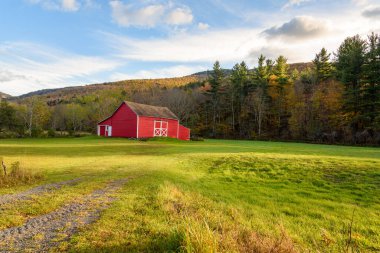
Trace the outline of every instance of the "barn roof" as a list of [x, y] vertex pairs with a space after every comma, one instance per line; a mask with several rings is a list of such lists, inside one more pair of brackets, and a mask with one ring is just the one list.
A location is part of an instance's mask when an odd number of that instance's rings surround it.
[[132, 102], [128, 101], [124, 101], [137, 115], [142, 116], [154, 117], [163, 118], [178, 119], [176, 115], [166, 107], [162, 107], [149, 105]]

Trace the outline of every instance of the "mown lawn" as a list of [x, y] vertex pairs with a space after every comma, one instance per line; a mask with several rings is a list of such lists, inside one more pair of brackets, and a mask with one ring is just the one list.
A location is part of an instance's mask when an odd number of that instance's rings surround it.
[[[186, 142], [170, 140], [159, 140], [143, 142], [120, 139], [106, 139], [94, 137], [72, 139], [34, 139], [0, 140], [0, 155], [8, 165], [19, 160], [22, 167], [45, 176], [36, 185], [81, 177], [81, 183], [35, 197], [31, 200], [21, 201], [5, 208], [0, 216], [0, 229], [22, 224], [29, 218], [50, 212], [96, 189], [104, 186], [106, 182], [116, 178], [131, 177], [130, 181], [116, 194], [117, 200], [105, 211], [97, 222], [80, 231], [75, 237], [59, 246], [55, 251], [69, 250], [74, 252], [270, 252], [336, 252], [380, 252], [380, 148], [373, 148], [270, 142], [207, 140], [203, 142]], [[0, 194], [22, 191], [32, 187], [31, 184], [0, 188]]]

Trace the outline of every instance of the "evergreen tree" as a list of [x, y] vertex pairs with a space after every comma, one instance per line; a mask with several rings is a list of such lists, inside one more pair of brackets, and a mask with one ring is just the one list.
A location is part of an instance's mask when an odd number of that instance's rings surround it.
[[378, 34], [372, 33], [368, 38], [368, 50], [365, 56], [365, 60], [362, 69], [361, 90], [363, 98], [362, 109], [363, 118], [368, 121], [368, 125], [372, 127], [379, 128], [380, 118], [380, 39]]
[[276, 64], [274, 68], [274, 74], [275, 74], [277, 78], [277, 82], [280, 88], [283, 88], [284, 85], [288, 84], [289, 80], [289, 77], [288, 72], [289, 66], [287, 63], [287, 59], [283, 56], [279, 56], [276, 61]]
[[328, 51], [324, 48], [319, 52], [321, 53], [316, 54], [314, 61], [313, 59], [315, 75], [318, 83], [320, 81], [325, 81], [333, 76], [334, 68], [331, 62], [330, 63], [330, 58], [331, 54], [327, 52]]
[[224, 78], [224, 74], [219, 62], [220, 61], [216, 61], [213, 66], [213, 70], [211, 74], [211, 78], [209, 80], [211, 87], [210, 94], [211, 92], [212, 112], [213, 117], [212, 122], [212, 134], [214, 138], [216, 135], [216, 128], [217, 110], [219, 103], [219, 92]]
[[265, 56], [261, 55], [260, 56], [258, 59], [258, 66], [254, 71], [254, 76], [255, 86], [263, 88], [263, 90], [266, 90], [267, 89], [269, 74], [270, 74], [269, 71], [270, 66], [268, 64], [266, 65], [265, 66], [266, 60]]
[[224, 76], [223, 70], [221, 68], [219, 61], [216, 61], [213, 66], [213, 70], [211, 74], [211, 77], [209, 81], [211, 86], [211, 94], [214, 96], [212, 97], [216, 97], [222, 83]]
[[345, 110], [349, 113], [348, 117], [350, 118], [353, 132], [356, 133], [361, 126], [362, 128], [362, 116], [361, 107], [362, 103], [361, 88], [360, 78], [361, 79], [363, 65], [365, 60], [365, 56], [366, 44], [365, 40], [361, 39], [359, 35], [355, 35], [357, 36], [346, 38], [340, 46], [336, 54], [336, 63], [335, 63], [339, 80], [345, 85], [344, 104]]
[[241, 117], [244, 100], [248, 92], [249, 86], [249, 73], [248, 67], [244, 61], [239, 64], [235, 64], [232, 70], [231, 77], [231, 82], [232, 86], [231, 93], [231, 99], [232, 121], [232, 128], [235, 129], [235, 115], [238, 115], [237, 120], [239, 127], [241, 133], [242, 122]]

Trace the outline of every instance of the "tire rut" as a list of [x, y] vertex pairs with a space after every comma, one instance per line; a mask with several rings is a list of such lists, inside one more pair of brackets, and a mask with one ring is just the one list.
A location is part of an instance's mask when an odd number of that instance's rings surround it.
[[77, 184], [80, 180], [80, 178], [76, 178], [71, 180], [54, 183], [38, 186], [34, 188], [19, 193], [9, 194], [0, 195], [0, 206], [18, 201], [31, 199], [32, 195], [35, 195], [53, 191], [61, 188], [64, 186], [69, 185], [73, 185]]
[[115, 199], [107, 195], [113, 193], [122, 187], [129, 179], [123, 179], [110, 182], [104, 189], [96, 190], [90, 194], [85, 196], [80, 202], [70, 203], [55, 211], [29, 220], [23, 225], [18, 227], [14, 227], [0, 231], [0, 252], [47, 252], [51, 249], [59, 245], [61, 242], [66, 241], [82, 227], [92, 223], [100, 217], [101, 211], [107, 208]]

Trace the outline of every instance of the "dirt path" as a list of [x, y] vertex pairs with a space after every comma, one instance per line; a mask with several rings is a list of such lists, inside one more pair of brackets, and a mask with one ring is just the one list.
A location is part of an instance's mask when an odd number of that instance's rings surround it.
[[114, 199], [108, 195], [113, 193], [122, 187], [128, 180], [123, 179], [110, 182], [104, 189], [97, 190], [86, 196], [79, 202], [69, 204], [56, 211], [28, 220], [23, 226], [15, 227], [0, 231], [0, 252], [46, 252], [60, 243], [68, 239], [82, 227], [95, 221], [99, 218], [101, 211], [107, 208]]
[[10, 194], [0, 195], [0, 207], [5, 204], [11, 203], [17, 201], [30, 199], [32, 195], [42, 194], [43, 193], [48, 192], [59, 189], [60, 188], [66, 185], [74, 185], [80, 181], [80, 178], [76, 178], [78, 179], [74, 179], [66, 181], [38, 186], [36, 187], [23, 192], [12, 194]]

